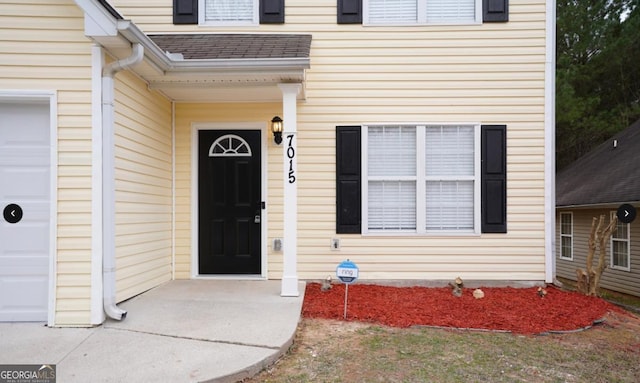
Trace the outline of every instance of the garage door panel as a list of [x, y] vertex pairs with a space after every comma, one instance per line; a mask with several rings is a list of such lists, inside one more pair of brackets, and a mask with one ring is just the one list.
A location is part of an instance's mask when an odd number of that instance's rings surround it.
[[17, 204], [22, 209], [22, 219], [11, 224], [2, 217], [0, 223], [0, 321], [47, 321], [50, 252], [50, 185], [49, 108], [48, 103], [36, 103], [30, 102], [22, 104], [0, 100], [0, 209], [3, 210], [8, 204]]
[[[49, 181], [48, 176], [48, 169], [38, 169], [37, 171], [31, 170], [19, 171], [1, 171], [0, 176], [4, 180], [8, 181], [3, 187], [4, 199], [10, 198], [15, 199], [32, 199], [36, 198], [40, 200], [48, 198]], [[29, 188], [25, 190], [25, 189], [22, 185], [29, 184]]]
[[[48, 280], [47, 276], [27, 276], [22, 275], [15, 277], [7, 277], [0, 279], [0, 321], [42, 321], [47, 315], [47, 286]], [[20, 294], [12, 293], [20, 291]]]
[[[4, 171], [23, 171], [33, 167], [48, 167], [49, 159], [48, 147], [28, 148], [18, 148], [14, 147], [0, 146], [0, 166], [3, 166]], [[25, 164], [23, 157], [27, 155], [29, 156], [29, 163]], [[4, 168], [6, 166], [10, 166], [10, 168]]]
[[[5, 129], [0, 132], [0, 146], [6, 145], [11, 146], [35, 144], [48, 146], [49, 142], [48, 136], [49, 114], [49, 104], [44, 102], [34, 103], [9, 102], [5, 101], [0, 104], [0, 112], [3, 120], [2, 124]], [[43, 131], [42, 126], [48, 127], [46, 131]]]
[[[6, 242], [2, 246], [2, 251], [0, 251], [0, 257], [7, 256], [14, 254], [35, 254], [47, 257], [49, 256], [49, 244], [42, 241], [30, 241], [29, 239], [39, 235], [47, 235], [49, 228], [41, 225], [38, 227], [25, 227], [15, 230], [0, 230], [0, 237], [6, 238]], [[0, 272], [0, 274], [4, 274], [4, 272]]]
[[36, 253], [26, 252], [21, 253], [15, 252], [0, 256], [0, 266], [3, 270], [3, 279], [11, 279], [19, 276], [26, 277], [33, 276], [46, 277], [48, 273], [48, 265], [43, 264], [47, 257], [48, 256]]
[[19, 205], [23, 212], [23, 217], [18, 225], [15, 224], [5, 227], [10, 229], [34, 223], [40, 223], [48, 225], [50, 212], [48, 203], [43, 201], [42, 198], [34, 197], [29, 198], [19, 195], [0, 198], [0, 209], [4, 209], [8, 204], [15, 204]]

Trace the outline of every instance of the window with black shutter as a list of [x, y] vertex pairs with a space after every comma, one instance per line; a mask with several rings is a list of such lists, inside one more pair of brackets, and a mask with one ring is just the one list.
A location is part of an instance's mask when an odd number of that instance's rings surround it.
[[[446, 22], [462, 23], [475, 21], [475, 7], [482, 6], [482, 22], [508, 22], [508, 0], [458, 0], [449, 4], [434, 1], [430, 4], [429, 0], [418, 0], [414, 3], [410, 2], [387, 2], [383, 0], [337, 0], [337, 24], [362, 24], [364, 19], [368, 25], [385, 24], [401, 25], [434, 24]], [[363, 1], [368, 1], [368, 15], [363, 15]], [[448, 7], [456, 7], [459, 11], [453, 14]], [[419, 9], [427, 9], [427, 12], [418, 12]], [[467, 14], [466, 19], [463, 13]]]
[[[261, 0], [257, 3], [252, 2], [248, 3], [239, 3], [233, 0], [224, 0], [225, 4], [221, 2], [215, 4], [209, 0], [205, 0], [203, 9], [198, 10], [199, 0], [173, 0], [173, 24], [198, 24], [199, 20], [199, 11], [203, 14], [206, 24], [227, 23], [252, 23], [273, 24], [284, 23], [285, 19], [285, 7], [284, 0]], [[258, 6], [259, 19], [257, 20], [253, 17], [255, 6]]]
[[[361, 233], [373, 228], [368, 226], [364, 231], [362, 225], [369, 225], [369, 222], [362, 222], [362, 182], [369, 182], [362, 179], [362, 161], [367, 160], [362, 158], [362, 130], [369, 127], [351, 126], [337, 126], [336, 134], [336, 233]], [[506, 147], [506, 125], [482, 125], [480, 129], [480, 150], [481, 168], [479, 181], [480, 185], [480, 233], [507, 233], [507, 220]], [[436, 208], [441, 209], [448, 209], [453, 208], [444, 200], [445, 205]], [[443, 199], [439, 198], [433, 200], [434, 194], [427, 196], [427, 201], [437, 201]], [[427, 220], [439, 216], [427, 213]], [[445, 222], [449, 219], [446, 215], [439, 215]], [[432, 224], [427, 221], [427, 233]], [[431, 184], [438, 186], [437, 182]], [[445, 182], [446, 186], [451, 182]], [[374, 209], [378, 208], [377, 204]]]

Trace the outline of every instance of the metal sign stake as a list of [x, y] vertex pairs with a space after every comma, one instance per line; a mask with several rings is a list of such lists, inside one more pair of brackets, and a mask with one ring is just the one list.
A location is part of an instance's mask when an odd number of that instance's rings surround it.
[[347, 317], [347, 304], [348, 290], [349, 284], [346, 284], [345, 287], [345, 291], [344, 308], [344, 313], [343, 317], [346, 321]]
[[345, 284], [344, 312], [343, 317], [346, 321], [347, 317], [347, 310], [348, 292], [348, 288], [349, 284], [354, 283], [358, 278], [359, 270], [356, 264], [352, 262], [347, 259], [339, 264], [336, 269], [336, 274], [339, 280]]

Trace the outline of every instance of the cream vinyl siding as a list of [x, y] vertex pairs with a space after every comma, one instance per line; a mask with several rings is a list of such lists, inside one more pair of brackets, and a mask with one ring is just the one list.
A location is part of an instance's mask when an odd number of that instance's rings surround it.
[[[306, 75], [306, 100], [298, 103], [298, 272], [301, 279], [323, 278], [335, 272], [336, 265], [347, 257], [359, 265], [362, 279], [430, 279], [447, 280], [458, 276], [470, 280], [544, 280], [545, 243], [544, 200], [545, 0], [510, 0], [509, 22], [477, 25], [384, 27], [336, 24], [336, 1], [304, 0], [286, 0], [285, 25], [261, 25], [251, 28], [219, 28], [171, 24], [172, 0], [142, 1], [111, 0], [111, 4], [126, 18], [131, 19], [147, 33], [170, 32], [212, 33], [217, 32], [312, 33], [311, 66]], [[508, 233], [459, 236], [415, 236], [335, 235], [335, 126], [340, 125], [360, 125], [377, 123], [471, 123], [507, 125]], [[243, 120], [260, 116], [266, 123], [276, 112], [261, 113], [261, 105], [177, 105], [177, 164], [177, 276], [188, 278], [190, 250], [190, 140], [190, 123], [196, 121], [214, 122]], [[281, 236], [281, 148], [269, 146], [269, 240]], [[281, 278], [281, 254], [268, 250], [269, 278]], [[341, 251], [330, 251], [331, 238], [341, 238]]]
[[115, 95], [116, 99], [115, 109], [116, 203], [116, 300], [121, 301], [145, 291], [171, 279], [172, 275], [172, 149], [171, 104], [165, 97], [148, 90], [146, 84], [129, 72], [123, 71], [116, 75]]
[[89, 325], [90, 321], [91, 257], [91, 42], [84, 37], [83, 15], [72, 0], [44, 1], [0, 1], [0, 90], [52, 90], [57, 92], [58, 156], [58, 171], [57, 232], [57, 254], [53, 255], [57, 258], [55, 324], [61, 326]]
[[[559, 243], [557, 243], [557, 253], [556, 260], [557, 276], [576, 281], [576, 270], [580, 268], [586, 271], [586, 259], [588, 252], [588, 243], [593, 216], [599, 218], [601, 214], [605, 214], [605, 224], [609, 224], [609, 215], [611, 211], [615, 211], [618, 207], [613, 207], [606, 209], [559, 209], [556, 215], [557, 225], [560, 219], [560, 212], [573, 212], [574, 228], [573, 242], [574, 246], [573, 261], [559, 258]], [[601, 287], [607, 289], [633, 295], [640, 296], [640, 261], [640, 250], [637, 245], [640, 240], [640, 228], [637, 220], [630, 224], [630, 271], [611, 269], [611, 250], [610, 243], [607, 243], [606, 254], [607, 269], [603, 273], [601, 281]], [[596, 266], [599, 254], [598, 248], [592, 265]], [[556, 229], [556, 239], [560, 237], [559, 225]]]

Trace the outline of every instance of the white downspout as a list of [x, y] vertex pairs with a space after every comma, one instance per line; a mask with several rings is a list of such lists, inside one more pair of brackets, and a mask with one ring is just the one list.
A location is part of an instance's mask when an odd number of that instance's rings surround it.
[[102, 205], [103, 215], [103, 305], [106, 315], [113, 319], [120, 320], [126, 317], [127, 312], [116, 306], [115, 297], [115, 273], [116, 269], [115, 260], [115, 151], [114, 128], [114, 78], [116, 73], [142, 61], [144, 52], [143, 46], [138, 43], [134, 43], [131, 56], [110, 63], [105, 65], [102, 72], [102, 128], [103, 150], [102, 162], [103, 172], [103, 201]]

